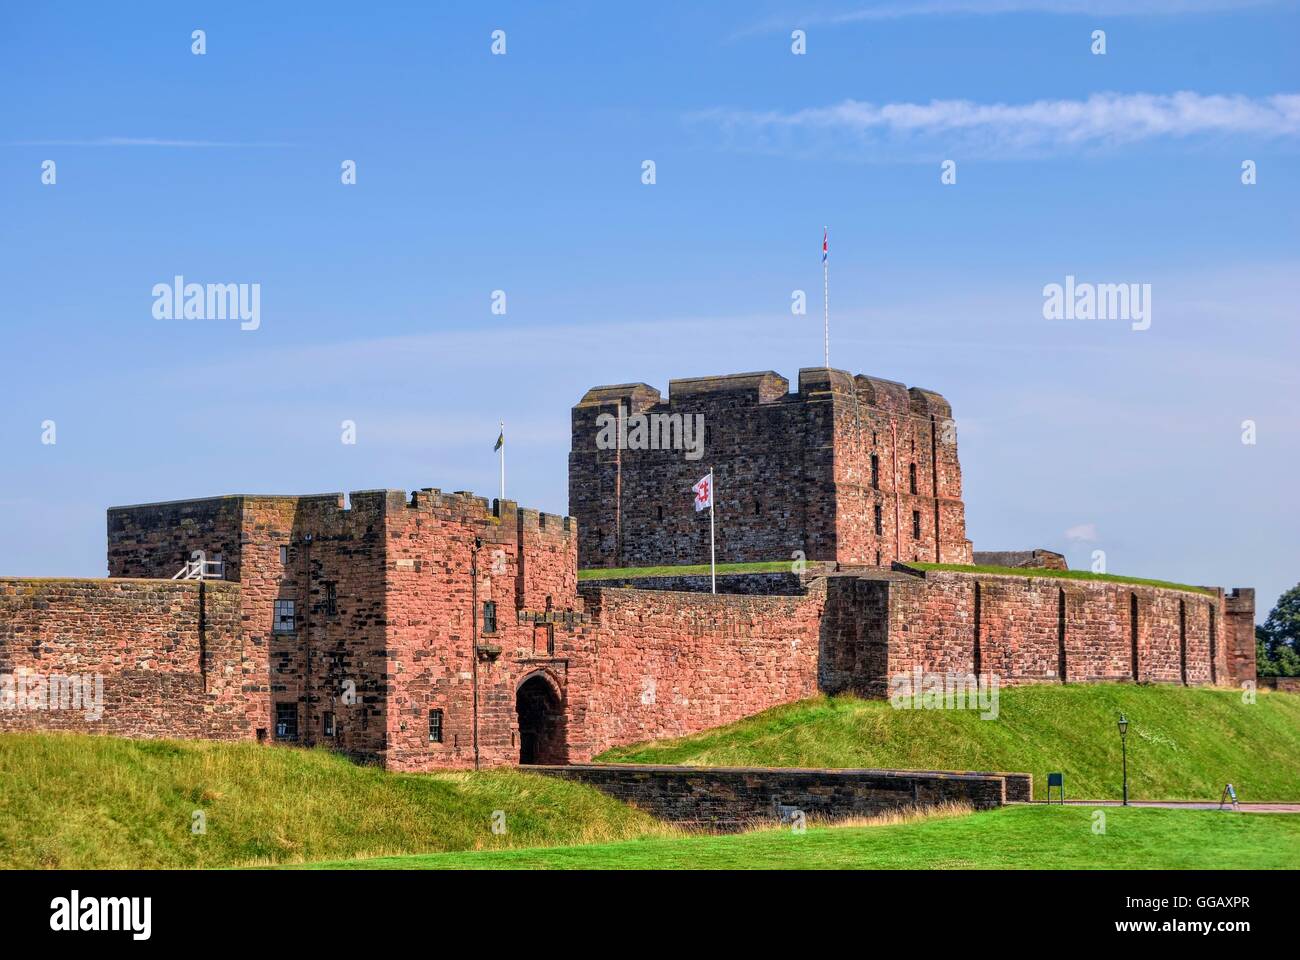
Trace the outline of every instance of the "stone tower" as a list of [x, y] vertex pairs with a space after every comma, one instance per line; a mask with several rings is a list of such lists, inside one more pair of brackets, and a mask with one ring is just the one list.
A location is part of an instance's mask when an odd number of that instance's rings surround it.
[[646, 383], [594, 387], [572, 409], [572, 443], [569, 461], [570, 512], [580, 523], [579, 565], [583, 568], [691, 564], [709, 561], [708, 514], [695, 514], [690, 487], [712, 467], [715, 475], [718, 562], [790, 560], [800, 550], [807, 559], [882, 566], [896, 560], [971, 563], [971, 544], [966, 538], [955, 428], [947, 400], [931, 391], [834, 369], [801, 369], [797, 392], [790, 392], [788, 380], [771, 371], [670, 381], [668, 399]]

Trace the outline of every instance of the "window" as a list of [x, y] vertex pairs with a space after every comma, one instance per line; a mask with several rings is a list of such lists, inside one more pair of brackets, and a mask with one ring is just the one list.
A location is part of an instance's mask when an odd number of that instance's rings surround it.
[[288, 546], [279, 546], [279, 560], [282, 565], [287, 565], [288, 561]]
[[276, 703], [276, 712], [275, 736], [277, 740], [294, 741], [298, 739], [298, 707], [296, 703]]
[[274, 605], [274, 618], [273, 631], [277, 633], [291, 633], [296, 629], [295, 618], [295, 602], [291, 600], [275, 600]]
[[878, 503], [874, 508], [874, 528], [875, 534], [879, 536], [883, 534], [883, 525], [882, 508]]
[[658, 521], [662, 523], [663, 519], [663, 509], [660, 505], [657, 509], [657, 517]]
[[879, 489], [879, 459], [878, 455], [873, 453], [870, 460], [871, 466], [871, 485], [873, 489]]
[[921, 535], [921, 515], [919, 511], [913, 511], [912, 516], [912, 535], [913, 539], [920, 539]]
[[909, 464], [909, 485], [910, 493], [917, 494], [918, 490], [917, 483], [917, 472], [916, 463]]
[[496, 604], [494, 601], [485, 601], [483, 605], [483, 633], [495, 633], [497, 629]]
[[333, 581], [324, 583], [325, 591], [325, 612], [327, 616], [333, 616], [337, 615], [337, 602], [336, 585]]
[[439, 743], [443, 742], [443, 709], [433, 709], [429, 711], [429, 742]]
[[331, 712], [324, 712], [322, 722], [323, 736], [332, 738], [335, 737], [335, 715]]

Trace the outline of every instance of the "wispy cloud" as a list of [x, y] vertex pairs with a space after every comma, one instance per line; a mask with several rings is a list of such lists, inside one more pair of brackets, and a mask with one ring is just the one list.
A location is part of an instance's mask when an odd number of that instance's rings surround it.
[[1094, 523], [1075, 524], [1064, 532], [1066, 539], [1076, 542], [1095, 542], [1097, 539], [1097, 529]]
[[1016, 14], [1037, 14], [1106, 17], [1139, 16], [1164, 16], [1226, 12], [1244, 9], [1278, 5], [1276, 0], [917, 0], [917, 2], [885, 2], [857, 4], [847, 9], [769, 18], [743, 31], [741, 35], [816, 25], [832, 25], [886, 21], [929, 16], [994, 16]]
[[735, 146], [771, 152], [821, 152], [834, 148], [848, 149], [861, 159], [894, 159], [959, 154], [963, 156], [1014, 157], [1111, 146], [1153, 139], [1220, 135], [1249, 136], [1259, 138], [1294, 138], [1300, 135], [1300, 95], [1287, 93], [1257, 99], [1238, 95], [1206, 95], [1186, 91], [1169, 94], [1096, 93], [1083, 100], [1039, 100], [1023, 104], [979, 103], [967, 100], [933, 100], [927, 103], [873, 103], [850, 99], [833, 105], [779, 113], [717, 109], [692, 114], [687, 120], [717, 125]]
[[16, 146], [102, 147], [155, 147], [202, 148], [277, 147], [291, 145], [279, 142], [256, 142], [218, 141], [195, 139], [146, 138], [126, 137], [102, 137], [90, 139], [58, 139], [15, 141], [9, 145]]

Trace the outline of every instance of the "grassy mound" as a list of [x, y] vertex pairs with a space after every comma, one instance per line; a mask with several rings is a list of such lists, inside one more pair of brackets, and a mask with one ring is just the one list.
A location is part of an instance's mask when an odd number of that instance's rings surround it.
[[1300, 844], [1300, 815], [1105, 807], [1104, 833], [1098, 833], [1092, 807], [1020, 806], [956, 817], [942, 817], [882, 826], [809, 828], [803, 835], [774, 829], [740, 835], [658, 838], [575, 847], [424, 856], [312, 864], [316, 867], [419, 869], [970, 869], [1294, 869]]
[[[625, 568], [587, 568], [578, 570], [579, 581], [619, 579], [633, 579], [653, 577], [708, 576], [711, 571], [710, 564]], [[787, 560], [740, 563], [720, 563], [716, 565], [716, 575], [755, 573], [791, 573], [793, 569], [792, 561]]]
[[[0, 868], [122, 868], [223, 866], [340, 857], [607, 841], [669, 831], [649, 818], [589, 788], [541, 776], [508, 771], [414, 775], [358, 766], [324, 751], [194, 742], [140, 741], [66, 734], [1, 734], [0, 739]], [[493, 812], [504, 811], [506, 834], [492, 833]], [[206, 833], [192, 833], [195, 811], [203, 812]]]
[[1035, 775], [1035, 797], [1045, 797], [1047, 772], [1064, 772], [1067, 799], [1119, 799], [1121, 792], [1121, 745], [1115, 721], [1121, 711], [1129, 717], [1128, 764], [1131, 798], [1158, 800], [1218, 800], [1225, 783], [1233, 782], [1242, 801], [1300, 801], [1300, 696], [1260, 690], [1255, 704], [1243, 704], [1240, 692], [1202, 688], [1105, 684], [1006, 688], [1000, 691], [998, 718], [985, 720], [975, 711], [894, 709], [888, 701], [868, 701], [850, 697], [818, 698], [781, 707], [691, 737], [613, 749], [597, 759], [606, 762], [658, 763], [712, 766], [735, 765], [1018, 771]]
[[1162, 580], [1078, 570], [1061, 570], [1046, 568], [1029, 568], [923, 562], [917, 561], [905, 565], [922, 570], [945, 571], [1027, 577], [1042, 577], [1075, 580], [1086, 580], [1175, 589], [1210, 595], [1215, 595], [1213, 590], [1203, 587]]

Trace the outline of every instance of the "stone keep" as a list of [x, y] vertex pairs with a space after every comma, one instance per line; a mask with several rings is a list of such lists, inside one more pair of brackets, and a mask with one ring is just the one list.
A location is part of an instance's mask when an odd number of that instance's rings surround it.
[[[715, 477], [717, 558], [720, 563], [789, 560], [801, 552], [806, 559], [885, 567], [897, 560], [971, 563], [971, 544], [966, 538], [955, 425], [949, 404], [938, 393], [890, 381], [826, 368], [801, 369], [796, 393], [778, 373], [767, 372], [671, 381], [667, 400], [654, 388], [642, 383], [591, 388], [572, 410], [572, 444], [569, 462], [570, 511], [583, 531], [579, 549], [580, 567], [630, 567], [708, 563], [709, 517], [694, 512], [691, 486], [712, 467]], [[671, 442], [676, 426], [690, 418], [703, 426], [703, 450], [689, 451]], [[624, 440], [611, 445], [601, 431], [612, 420], [633, 424], [614, 432]], [[633, 432], [642, 423], [648, 428], [649, 444]]]

